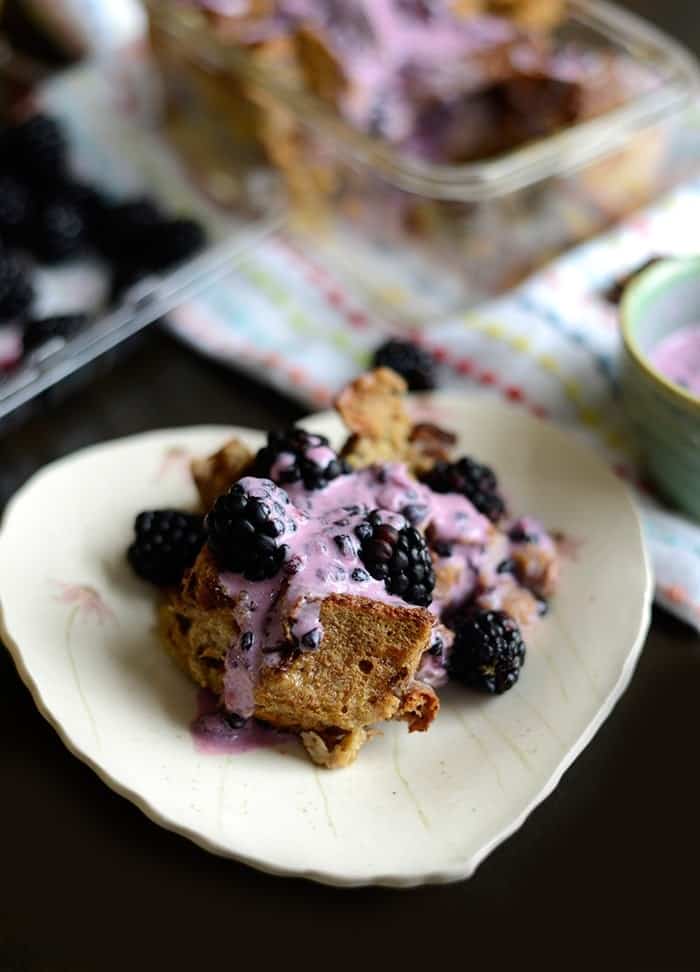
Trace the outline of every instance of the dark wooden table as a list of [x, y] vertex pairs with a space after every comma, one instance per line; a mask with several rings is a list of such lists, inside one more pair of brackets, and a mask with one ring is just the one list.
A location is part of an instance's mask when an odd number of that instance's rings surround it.
[[[498, 849], [468, 883], [398, 892], [379, 889], [337, 891], [298, 881], [271, 878], [205, 853], [181, 838], [159, 829], [69, 754], [36, 711], [7, 654], [0, 650], [0, 843], [0, 972], [45, 972], [113, 969], [237, 969], [245, 962], [286, 965], [293, 959], [329, 968], [340, 957], [416, 968], [438, 961], [547, 968], [692, 969], [700, 967], [695, 883], [700, 864], [696, 791], [700, 638], [684, 626], [658, 611], [632, 685], [598, 735], [523, 829]], [[81, 446], [159, 426], [235, 422], [263, 428], [300, 415], [291, 402], [196, 357], [155, 329], [112, 373], [0, 441], [0, 505], [38, 467]], [[691, 0], [628, 0], [634, 6], [700, 48], [700, 25]], [[280, 827], [284, 827], [285, 807], [279, 806]]]

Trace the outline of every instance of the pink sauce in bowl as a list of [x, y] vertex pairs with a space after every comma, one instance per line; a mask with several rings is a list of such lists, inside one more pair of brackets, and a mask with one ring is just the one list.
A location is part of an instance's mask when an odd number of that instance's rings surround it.
[[653, 367], [669, 380], [693, 396], [700, 398], [700, 323], [685, 326], [667, 335], [649, 352], [649, 360]]

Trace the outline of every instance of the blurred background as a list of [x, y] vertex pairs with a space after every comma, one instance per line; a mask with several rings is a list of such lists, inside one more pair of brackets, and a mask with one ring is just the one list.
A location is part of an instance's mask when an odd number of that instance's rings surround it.
[[[85, 969], [84, 947], [100, 949], [100, 968], [140, 967], [134, 953], [171, 966], [204, 961], [201, 930], [252, 917], [261, 937], [272, 906], [283, 945], [308, 927], [310, 907], [321, 954], [334, 954], [350, 919], [396, 943], [429, 912], [445, 942], [491, 962], [496, 915], [508, 925], [498, 955], [520, 963], [525, 941], [546, 937], [542, 963], [600, 964], [602, 951], [623, 968], [695, 968], [694, 880], [699, 865], [692, 780], [700, 615], [700, 527], [673, 489], [654, 479], [621, 391], [620, 299], [630, 281], [653, 259], [698, 255], [700, 144], [699, 84], [700, 18], [689, 0], [469, 0], [457, 4], [466, 26], [457, 51], [442, 59], [431, 54], [432, 0], [395, 0], [398, 47], [417, 50], [410, 71], [396, 66], [394, 41], [368, 37], [362, 3], [318, 1], [320, 21], [309, 31], [294, 19], [305, 2], [290, 0], [282, 17], [272, 0], [210, 4], [127, 0], [0, 0], [0, 507], [43, 464], [89, 444], [154, 428], [213, 423], [273, 429], [329, 405], [338, 388], [374, 362], [389, 363], [417, 390], [440, 388], [491, 396], [562, 424], [597, 450], [636, 490], [657, 578], [655, 618], [635, 681], [605, 727], [567, 775], [565, 785], [465, 885], [417, 890], [409, 898], [379, 889], [348, 894], [267, 877], [216, 859], [156, 828], [70, 756], [37, 714], [5, 652], [0, 652], [0, 724], [12, 742], [3, 757], [6, 896], [0, 899], [0, 970]], [[663, 835], [663, 845], [649, 849], [651, 832]], [[489, 928], [488, 936], [466, 935], [465, 928]], [[207, 961], [220, 961], [218, 939]], [[79, 891], [65, 893], [68, 873]]]
[[[17, 425], [127, 351], [130, 339], [168, 313], [168, 329], [190, 347], [293, 398], [301, 407], [326, 406], [343, 383], [369, 364], [388, 339], [410, 344], [390, 349], [386, 361], [407, 372], [419, 346], [433, 359], [418, 358], [412, 385], [416, 390], [496, 370], [493, 348], [457, 345], [445, 323], [515, 287], [563, 253], [600, 234], [694, 176], [700, 154], [696, 63], [672, 37], [683, 21], [683, 4], [669, 4], [662, 17], [665, 33], [653, 30], [654, 4], [631, 1], [621, 6], [558, 0], [474, 0], [458, 11], [459, 32], [444, 27], [452, 5], [424, 0], [392, 6], [385, 34], [374, 32], [362, 3], [215, 3], [114, 0], [95, 3], [5, 0], [0, 11], [3, 131], [0, 188], [0, 234], [5, 249], [0, 280], [0, 429]], [[600, 320], [614, 322], [621, 285], [653, 255], [687, 255], [685, 240], [659, 253], [621, 251], [598, 267], [580, 262], [577, 287], [599, 302]], [[527, 376], [507, 374], [505, 385], [528, 384]], [[558, 313], [564, 297], [549, 288]], [[540, 403], [547, 412], [562, 410], [551, 400]], [[456, 367], [432, 374], [445, 359]], [[612, 356], [604, 340], [595, 353]], [[435, 55], [448, 49], [452, 62]]]

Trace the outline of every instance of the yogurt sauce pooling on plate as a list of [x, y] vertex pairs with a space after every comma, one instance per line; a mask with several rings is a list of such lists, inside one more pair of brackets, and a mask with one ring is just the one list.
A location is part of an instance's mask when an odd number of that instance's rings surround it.
[[650, 362], [658, 371], [671, 381], [700, 399], [700, 323], [695, 323], [675, 331], [666, 336], [654, 347], [649, 355]]

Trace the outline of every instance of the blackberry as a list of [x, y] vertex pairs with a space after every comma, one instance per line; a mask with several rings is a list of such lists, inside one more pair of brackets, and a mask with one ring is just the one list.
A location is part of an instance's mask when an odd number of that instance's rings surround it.
[[404, 378], [410, 390], [418, 391], [436, 388], [436, 371], [435, 362], [431, 355], [411, 342], [391, 339], [380, 346], [374, 353], [373, 362], [373, 367], [387, 367], [395, 371]]
[[477, 510], [493, 522], [498, 522], [506, 511], [505, 504], [498, 491], [498, 483], [495, 475], [491, 469], [466, 456], [456, 462], [438, 461], [432, 469], [421, 478], [436, 493], [458, 493], [470, 500]]
[[175, 585], [182, 577], [186, 568], [191, 567], [205, 541], [203, 517], [170, 509], [141, 512], [135, 520], [135, 540], [128, 549], [127, 556], [130, 564], [137, 575], [143, 579], [158, 585]]
[[421, 533], [412, 526], [396, 527], [384, 522], [382, 512], [375, 509], [354, 531], [360, 542], [360, 556], [370, 574], [376, 579], [383, 580], [388, 591], [403, 598], [409, 603], [427, 607], [432, 601], [432, 595], [435, 585], [435, 576], [429, 550]]
[[56, 337], [67, 338], [82, 328], [88, 319], [86, 314], [76, 313], [75, 314], [55, 315], [50, 317], [30, 319], [24, 324], [23, 345], [25, 352], [30, 351]]
[[10, 253], [0, 253], [0, 321], [16, 318], [24, 314], [34, 299], [34, 289], [23, 265], [17, 257]]
[[191, 257], [204, 247], [206, 235], [201, 224], [194, 220], [181, 218], [164, 220], [144, 229], [141, 250], [143, 265], [153, 270], [165, 270]]
[[60, 196], [71, 203], [77, 208], [83, 220], [87, 232], [90, 237], [94, 236], [98, 230], [110, 205], [109, 199], [95, 187], [77, 180], [69, 179], [60, 186]]
[[11, 174], [1, 174], [0, 179], [0, 235], [6, 242], [14, 242], [22, 238], [30, 213], [30, 196], [26, 186]]
[[162, 222], [163, 218], [161, 211], [154, 201], [147, 197], [137, 197], [113, 204], [109, 207], [107, 215], [107, 223], [111, 223], [113, 228], [122, 234], [134, 236], [147, 227], [151, 227]]
[[40, 261], [49, 264], [61, 262], [76, 256], [82, 249], [85, 242], [85, 224], [78, 208], [68, 200], [58, 200], [49, 202], [39, 210], [34, 219], [27, 242], [29, 247]]
[[144, 197], [105, 205], [93, 224], [92, 233], [96, 247], [107, 258], [119, 264], [124, 261], [133, 264], [140, 264], [143, 258], [143, 234], [163, 222], [163, 217], [157, 206], [149, 198]]
[[290, 503], [286, 493], [269, 480], [260, 480], [256, 485], [255, 496], [245, 484], [247, 479], [234, 485], [229, 491], [218, 498], [205, 520], [209, 545], [219, 564], [223, 568], [242, 575], [250, 581], [258, 581], [275, 576], [281, 568], [288, 552], [288, 546], [277, 543], [289, 525], [286, 520], [284, 507]]
[[151, 275], [151, 272], [144, 268], [135, 266], [129, 263], [124, 263], [115, 267], [112, 272], [110, 288], [110, 295], [109, 299], [111, 304], [115, 304], [121, 301], [127, 293], [139, 283]]
[[329, 482], [350, 471], [349, 465], [332, 450], [326, 437], [309, 433], [303, 429], [293, 426], [281, 431], [269, 432], [267, 445], [259, 450], [254, 461], [254, 475], [272, 479], [283, 485], [301, 481], [307, 490], [316, 490], [325, 488]]
[[54, 183], [65, 172], [67, 161], [67, 140], [59, 123], [48, 115], [36, 114], [27, 120], [9, 129], [5, 134], [3, 148], [10, 166], [32, 184]]
[[525, 647], [519, 627], [513, 618], [501, 611], [474, 611], [458, 619], [455, 625], [455, 637], [449, 663], [449, 671], [451, 676], [465, 685], [490, 694], [500, 694], [511, 688], [518, 680], [525, 656]]

